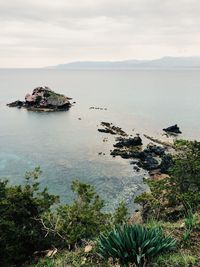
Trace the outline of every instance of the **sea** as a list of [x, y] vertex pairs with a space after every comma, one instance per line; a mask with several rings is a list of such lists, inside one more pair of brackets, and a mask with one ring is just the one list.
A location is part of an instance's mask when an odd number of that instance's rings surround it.
[[[0, 69], [0, 178], [9, 180], [9, 184], [23, 184], [26, 171], [33, 170], [37, 165], [41, 167], [42, 173], [40, 178], [41, 188], [47, 186], [50, 192], [60, 196], [61, 202], [70, 203], [75, 197], [71, 190], [71, 184], [74, 179], [93, 185], [96, 191], [105, 201], [105, 209], [112, 212], [122, 200], [131, 209], [135, 209], [134, 198], [139, 194], [148, 189], [142, 180], [149, 175], [144, 171], [136, 172], [128, 160], [117, 157], [113, 158], [110, 153], [115, 142], [115, 136], [98, 132], [102, 121], [112, 123], [116, 126], [120, 127], [130, 135], [140, 134], [145, 145], [149, 142], [142, 136], [146, 134], [158, 138], [165, 138], [162, 129], [177, 123], [183, 133], [178, 137], [193, 140], [200, 140], [200, 70], [102, 70], [76, 70], [72, 71], [59, 69]], [[75, 103], [70, 110], [62, 112], [36, 112], [15, 108], [9, 108], [5, 104], [19, 99], [23, 100], [25, 95], [38, 86], [47, 86], [56, 91], [72, 98]]]

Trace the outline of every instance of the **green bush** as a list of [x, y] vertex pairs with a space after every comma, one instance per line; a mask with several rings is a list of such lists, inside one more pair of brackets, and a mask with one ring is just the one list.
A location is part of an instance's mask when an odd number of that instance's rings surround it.
[[176, 220], [184, 216], [184, 212], [188, 212], [188, 207], [191, 207], [194, 212], [200, 210], [200, 142], [194, 141], [185, 141], [181, 140], [180, 142], [176, 142], [179, 152], [173, 157], [174, 163], [173, 167], [169, 170], [170, 177], [160, 180], [152, 180], [150, 179], [146, 181], [150, 189], [149, 193], [146, 192], [141, 195], [135, 198], [135, 202], [141, 204], [143, 208], [143, 216], [144, 220], [148, 220], [151, 217], [161, 220], [160, 219]]
[[109, 232], [100, 236], [98, 243], [98, 250], [100, 255], [104, 258], [108, 259], [111, 257], [114, 261], [118, 260], [122, 266], [128, 266], [128, 263], [135, 263], [136, 266], [140, 267], [145, 266], [146, 263], [151, 261], [152, 258], [162, 253], [175, 249], [176, 243], [175, 239], [169, 237], [165, 237], [162, 232], [161, 228], [147, 228], [143, 226], [139, 225], [129, 225], [125, 224], [116, 227]]
[[100, 198], [95, 192], [92, 186], [78, 182], [79, 181], [73, 181], [71, 188], [77, 197], [72, 204], [67, 204], [61, 205], [53, 212], [47, 212], [43, 217], [44, 230], [54, 239], [56, 239], [59, 246], [66, 246], [70, 249], [76, 244], [80, 243], [82, 239], [87, 239], [92, 238], [98, 234], [102, 231], [105, 230], [108, 225], [109, 221], [109, 216], [101, 210], [104, 206], [104, 202]]
[[104, 206], [104, 202], [96, 193], [92, 186], [76, 181], [73, 182], [71, 188], [77, 196], [72, 204], [59, 205], [52, 209], [53, 205], [59, 202], [59, 197], [49, 194], [47, 188], [41, 191], [39, 187], [38, 179], [41, 172], [40, 168], [36, 168], [34, 171], [26, 173], [24, 185], [9, 185], [7, 181], [0, 181], [0, 266], [9, 266], [12, 264], [20, 264], [28, 259], [36, 251], [45, 250], [50, 248], [55, 245], [59, 248], [66, 247], [70, 249], [77, 245], [81, 244], [84, 239], [92, 239], [98, 236], [101, 232], [111, 228], [114, 222], [123, 222], [127, 214], [125, 206], [121, 204], [114, 214], [110, 214], [106, 213], [102, 210]]
[[0, 266], [9, 266], [15, 263], [19, 264], [28, 258], [34, 251], [47, 248], [51, 245], [50, 239], [45, 238], [45, 234], [42, 229], [40, 222], [38, 220], [44, 212], [49, 210], [52, 205], [59, 199], [56, 196], [50, 195], [46, 189], [39, 191], [37, 180], [41, 172], [39, 168], [37, 168], [32, 172], [27, 172], [25, 185], [14, 185], [10, 186], [7, 181], [1, 181], [0, 184], [0, 256]]
[[200, 142], [194, 141], [186, 141], [185, 144], [182, 140], [182, 146], [180, 146], [180, 141], [178, 145], [182, 148], [181, 152], [177, 154], [174, 158], [174, 166], [170, 172], [171, 180], [169, 181], [173, 184], [173, 188], [172, 192], [175, 193], [174, 204], [178, 201], [180, 203], [184, 206], [187, 211], [188, 204], [194, 210], [198, 210], [200, 207]]
[[46, 231], [47, 235], [50, 235], [53, 240], [56, 240], [56, 245], [66, 247], [70, 249], [74, 248], [75, 245], [80, 245], [84, 239], [92, 239], [98, 236], [102, 232], [110, 229], [114, 222], [124, 221], [127, 214], [127, 210], [123, 204], [120, 204], [119, 207], [113, 215], [108, 213], [106, 213], [102, 210], [104, 206], [104, 201], [96, 193], [94, 189], [91, 185], [85, 184], [75, 180], [72, 184], [71, 189], [75, 193], [76, 197], [73, 203], [71, 204], [60, 205], [54, 212], [48, 212], [44, 214], [43, 219], [44, 230]]
[[128, 210], [124, 202], [120, 202], [122, 203], [119, 203], [119, 205], [116, 209], [113, 215], [112, 220], [112, 224], [115, 225], [125, 223], [123, 222], [127, 221], [128, 217]]
[[[146, 222], [152, 219], [159, 220], [169, 220], [174, 217], [173, 214], [170, 214], [171, 211], [174, 212], [174, 203], [173, 206], [172, 204], [173, 208], [172, 210], [168, 209], [170, 208], [170, 200], [172, 197], [176, 197], [171, 191], [172, 189], [170, 185], [170, 178], [164, 178], [166, 179], [158, 180], [150, 180], [152, 179], [145, 180], [145, 183], [149, 186], [150, 190], [150, 192], [145, 192], [135, 198], [135, 203], [140, 204], [142, 207], [142, 216], [144, 221]], [[176, 217], [180, 216], [180, 215], [177, 211], [175, 215]]]

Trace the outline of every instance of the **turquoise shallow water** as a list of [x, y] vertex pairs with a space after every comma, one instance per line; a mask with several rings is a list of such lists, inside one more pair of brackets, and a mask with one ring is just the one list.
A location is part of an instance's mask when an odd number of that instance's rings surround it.
[[[109, 142], [102, 142], [105, 135], [98, 132], [97, 128], [101, 121], [109, 121], [121, 127], [129, 133], [144, 133], [160, 137], [163, 128], [177, 122], [183, 132], [182, 138], [200, 139], [200, 126], [199, 122], [200, 106], [200, 71], [79, 71], [43, 70], [0, 70], [0, 176], [8, 178], [13, 183], [21, 183], [25, 171], [40, 165], [43, 171], [41, 179], [42, 186], [48, 186], [51, 192], [60, 195], [62, 200], [69, 202], [73, 197], [70, 188], [71, 181], [76, 179], [93, 184], [101, 196], [106, 200], [108, 210], [114, 208], [120, 200], [125, 200], [131, 208], [134, 196], [145, 189], [142, 180], [144, 173], [134, 173], [129, 161], [118, 158], [112, 158], [109, 153], [114, 141], [113, 136], [107, 135]], [[46, 85], [57, 91], [73, 98], [76, 103], [69, 111], [57, 113], [37, 113], [6, 107], [6, 103], [19, 99], [23, 99], [25, 94], [40, 85]], [[108, 110], [90, 110], [90, 106], [104, 107]], [[97, 154], [102, 151], [106, 156]]]

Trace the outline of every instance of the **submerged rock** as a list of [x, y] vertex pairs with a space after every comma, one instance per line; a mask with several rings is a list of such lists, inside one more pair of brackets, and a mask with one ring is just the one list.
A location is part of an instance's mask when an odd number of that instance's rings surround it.
[[51, 90], [50, 88], [46, 87], [38, 87], [33, 90], [32, 94], [26, 94], [25, 99], [25, 101], [20, 101], [18, 100], [14, 102], [7, 104], [7, 106], [12, 107], [23, 107], [29, 110], [42, 111], [51, 111], [68, 110], [71, 106], [70, 100], [72, 99], [61, 94], [59, 94]]
[[142, 168], [149, 171], [152, 170], [158, 169], [159, 167], [159, 161], [151, 155], [147, 155], [144, 160], [140, 160], [137, 165]]
[[104, 128], [106, 129], [101, 128], [97, 130], [100, 132], [105, 133], [109, 133], [114, 135], [117, 133], [112, 130], [113, 129]]
[[112, 123], [105, 122], [101, 122], [101, 126], [105, 127], [103, 128], [99, 128], [98, 131], [104, 133], [108, 133], [114, 135], [116, 135], [127, 136], [126, 132], [123, 131], [122, 128], [112, 125]]
[[180, 134], [183, 132], [181, 132], [179, 127], [178, 127], [176, 123], [175, 125], [165, 128], [162, 130], [168, 133]]

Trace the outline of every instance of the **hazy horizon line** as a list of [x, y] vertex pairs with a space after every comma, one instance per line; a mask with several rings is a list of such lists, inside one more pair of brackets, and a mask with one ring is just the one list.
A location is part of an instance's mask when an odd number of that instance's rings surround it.
[[[62, 63], [57, 63], [59, 64], [54, 65], [35, 67], [0, 67], [1, 70], [5, 69], [9, 69], [13, 70], [18, 69], [52, 69], [60, 66], [73, 64], [86, 63], [123, 63], [133, 61], [138, 62], [145, 63], [158, 60], [167, 59], [200, 59], [200, 55], [193, 55], [189, 56], [165, 56], [153, 58], [152, 59], [146, 58], [139, 58], [141, 59], [133, 58], [117, 60], [109, 60], [105, 59], [101, 60], [94, 60], [90, 59], [86, 60], [78, 60], [70, 61]], [[200, 66], [195, 66], [191, 67], [191, 66], [187, 68], [199, 68]], [[188, 67], [180, 66], [182, 68], [186, 68]], [[123, 66], [122, 69], [124, 69]], [[175, 67], [174, 67], [175, 69], [177, 68]], [[131, 71], [131, 66], [130, 69]], [[148, 67], [143, 67], [146, 68]], [[127, 70], [129, 69], [128, 67]]]

